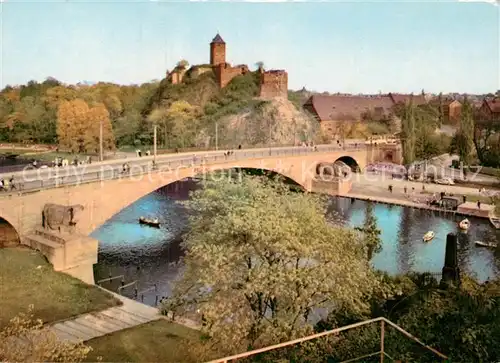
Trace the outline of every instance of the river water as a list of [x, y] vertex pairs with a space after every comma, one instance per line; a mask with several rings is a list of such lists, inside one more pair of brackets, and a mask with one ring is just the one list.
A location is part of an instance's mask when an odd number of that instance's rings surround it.
[[[187, 200], [190, 191], [196, 189], [196, 183], [190, 180], [172, 184], [146, 196], [123, 210], [91, 235], [100, 241], [98, 261], [94, 268], [96, 282], [109, 277], [123, 275], [126, 284], [137, 280], [138, 298], [153, 306], [161, 296], [167, 296], [170, 290], [170, 283], [178, 274], [180, 266], [176, 263], [182, 254], [180, 246], [182, 235], [187, 227], [186, 210], [176, 201]], [[457, 223], [461, 218], [450, 214], [381, 204], [375, 204], [374, 211], [382, 233], [383, 249], [372, 260], [374, 267], [392, 274], [403, 273], [410, 271], [440, 273], [443, 266], [446, 240], [446, 234], [457, 231]], [[472, 226], [467, 234], [459, 233], [459, 260], [462, 270], [475, 275], [481, 281], [500, 275], [500, 255], [491, 249], [474, 246], [476, 240], [500, 242], [500, 232], [495, 231], [487, 220], [470, 218]], [[331, 198], [330, 208], [339, 213], [345, 224], [349, 226], [361, 226], [365, 217], [366, 203], [343, 198]], [[137, 221], [140, 216], [158, 217], [162, 224], [160, 229], [139, 225]], [[436, 237], [429, 243], [423, 243], [422, 237], [429, 230], [435, 231]], [[115, 289], [120, 285], [120, 279], [115, 279], [112, 283], [104, 282], [103, 287]], [[134, 286], [122, 290], [124, 295], [133, 297], [134, 293]]]

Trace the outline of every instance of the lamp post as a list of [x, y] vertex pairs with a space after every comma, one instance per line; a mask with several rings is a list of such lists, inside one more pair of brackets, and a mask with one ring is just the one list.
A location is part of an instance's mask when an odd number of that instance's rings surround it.
[[218, 150], [218, 123], [216, 120], [215, 127], [215, 148], [217, 152]]
[[153, 164], [156, 164], [157, 148], [157, 124], [154, 124], [154, 138], [153, 143], [154, 141], [153, 150]]
[[271, 119], [269, 119], [269, 153], [270, 157], [272, 153], [272, 128]]
[[99, 138], [100, 142], [99, 141], [100, 157], [100, 161], [103, 161], [103, 119], [101, 119], [100, 122]]

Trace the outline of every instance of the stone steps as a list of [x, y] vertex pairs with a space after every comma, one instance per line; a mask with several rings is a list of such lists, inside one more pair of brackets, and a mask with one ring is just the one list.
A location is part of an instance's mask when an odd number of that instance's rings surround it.
[[123, 302], [123, 305], [107, 309], [99, 312], [95, 312], [84, 314], [73, 319], [54, 324], [50, 326], [51, 331], [55, 333], [59, 339], [76, 343], [76, 342], [85, 341], [118, 331], [147, 323], [162, 318], [157, 308], [151, 307], [119, 295], [113, 294]]
[[46, 248], [53, 249], [59, 249], [65, 247], [59, 243], [55, 242], [36, 234], [30, 234], [23, 237], [24, 243], [25, 244], [36, 250], [38, 250], [42, 251], [43, 247], [41, 246], [46, 246]]
[[66, 239], [64, 238], [65, 234], [58, 231], [49, 231], [40, 227], [35, 229], [34, 234], [42, 237], [56, 243], [63, 244], [65, 243]]

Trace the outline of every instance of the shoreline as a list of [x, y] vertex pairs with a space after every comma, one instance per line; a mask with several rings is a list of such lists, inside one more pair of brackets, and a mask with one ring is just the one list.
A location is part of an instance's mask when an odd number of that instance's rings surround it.
[[446, 210], [441, 208], [425, 205], [426, 204], [417, 203], [396, 198], [388, 198], [377, 196], [369, 196], [361, 194], [353, 193], [348, 193], [344, 194], [340, 194], [336, 195], [343, 198], [360, 200], [365, 201], [369, 201], [382, 204], [391, 205], [395, 205], [405, 207], [427, 210], [449, 214], [470, 217], [485, 219], [489, 220], [490, 217], [496, 217], [495, 213], [494, 215], [488, 217], [472, 213], [464, 212], [460, 212], [452, 210]]

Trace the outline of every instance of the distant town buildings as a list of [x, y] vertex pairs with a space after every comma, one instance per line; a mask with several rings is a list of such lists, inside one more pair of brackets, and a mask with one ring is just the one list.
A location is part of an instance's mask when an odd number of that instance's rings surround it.
[[366, 120], [377, 121], [387, 120], [394, 118], [393, 111], [393, 107], [398, 104], [412, 101], [416, 106], [428, 103], [424, 95], [411, 95], [391, 93], [386, 95], [374, 95], [370, 96], [358, 95], [314, 95], [309, 98], [304, 105], [304, 108], [310, 112], [319, 122], [322, 130], [325, 135], [332, 136], [339, 134], [339, 127], [347, 123], [358, 123]]
[[442, 107], [442, 111], [443, 123], [452, 124], [456, 124], [459, 122], [461, 115], [462, 104], [459, 100], [447, 97], [438, 96], [434, 98], [430, 101], [430, 104], [440, 111]]
[[[249, 72], [249, 66], [242, 64], [233, 66], [226, 61], [226, 43], [218, 33], [212, 40], [210, 44], [210, 63], [206, 65], [199, 65], [191, 67], [190, 71], [196, 76], [209, 71], [213, 71], [218, 85], [222, 88], [226, 87], [232, 79], [240, 75], [243, 75]], [[288, 73], [284, 70], [265, 70], [261, 67], [259, 70], [259, 97], [266, 99], [278, 97], [288, 98]], [[181, 83], [187, 71], [187, 66], [179, 65], [171, 72], [167, 72], [167, 78], [171, 83], [176, 84]]]

